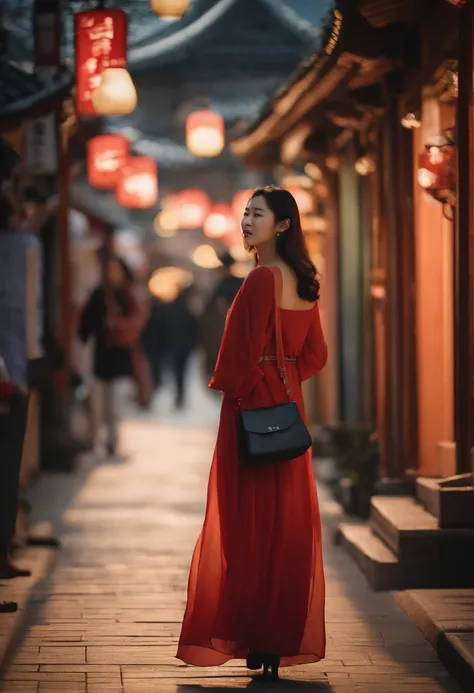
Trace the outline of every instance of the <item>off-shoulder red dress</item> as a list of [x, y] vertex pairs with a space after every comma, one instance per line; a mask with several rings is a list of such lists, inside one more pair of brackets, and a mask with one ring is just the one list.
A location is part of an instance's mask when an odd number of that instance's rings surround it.
[[[317, 661], [325, 656], [325, 588], [322, 555], [320, 515], [310, 452], [291, 461], [258, 468], [244, 468], [239, 463], [237, 441], [237, 400], [242, 399], [242, 408], [264, 407], [286, 401], [286, 392], [274, 363], [258, 363], [263, 355], [275, 356], [274, 319], [274, 281], [272, 271], [263, 266], [254, 269], [246, 279], [229, 312], [216, 368], [209, 386], [224, 393], [217, 442], [211, 468], [204, 525], [193, 555], [188, 587], [188, 600], [177, 655], [183, 662], [200, 666], [215, 666], [232, 659], [245, 659], [250, 652], [265, 652], [281, 656], [281, 667]], [[326, 362], [327, 349], [322, 330], [318, 306], [316, 302], [311, 310], [280, 310], [285, 356], [297, 357], [296, 363], [286, 363], [288, 377], [297, 405], [304, 411], [301, 382], [320, 371]]]

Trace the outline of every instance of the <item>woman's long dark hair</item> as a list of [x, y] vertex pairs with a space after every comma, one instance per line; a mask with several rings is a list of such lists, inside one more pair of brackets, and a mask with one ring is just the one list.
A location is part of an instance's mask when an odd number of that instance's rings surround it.
[[301, 227], [300, 215], [296, 201], [292, 194], [287, 190], [272, 186], [268, 186], [254, 190], [251, 199], [262, 196], [266, 201], [268, 206], [275, 216], [276, 222], [289, 221], [289, 228], [276, 237], [276, 251], [285, 263], [293, 269], [297, 278], [297, 294], [304, 300], [314, 302], [319, 298], [320, 283], [317, 278], [317, 271], [309, 256]]

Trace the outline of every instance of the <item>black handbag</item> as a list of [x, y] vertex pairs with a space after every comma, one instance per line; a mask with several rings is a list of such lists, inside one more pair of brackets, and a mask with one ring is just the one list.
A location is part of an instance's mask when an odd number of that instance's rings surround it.
[[285, 387], [289, 401], [284, 403], [267, 407], [248, 409], [242, 409], [239, 399], [238, 432], [239, 458], [242, 465], [248, 467], [255, 467], [292, 460], [304, 454], [312, 446], [312, 440], [293, 397], [292, 390], [288, 385], [282, 339], [280, 310], [278, 305], [282, 290], [282, 277], [279, 268], [270, 268], [274, 276], [275, 288], [275, 325], [276, 363], [280, 377]]

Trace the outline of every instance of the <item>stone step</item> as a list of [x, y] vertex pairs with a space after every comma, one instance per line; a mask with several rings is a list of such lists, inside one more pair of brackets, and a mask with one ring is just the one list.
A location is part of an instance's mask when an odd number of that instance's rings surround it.
[[420, 477], [416, 481], [416, 496], [419, 503], [430, 513], [437, 518], [440, 528], [474, 527], [474, 488], [467, 479], [463, 475], [444, 480]]
[[391, 590], [400, 588], [400, 580], [399, 563], [395, 555], [379, 538], [375, 536], [366, 523], [357, 524], [353, 523], [341, 523], [339, 527], [340, 536], [340, 542], [355, 561], [374, 590]]
[[474, 563], [471, 558], [474, 553], [474, 528], [439, 528], [436, 518], [410, 497], [372, 497], [370, 526], [375, 535], [389, 547], [409, 572], [407, 586], [434, 587], [450, 587], [455, 588], [474, 587]]
[[474, 690], [474, 590], [456, 590], [421, 590], [400, 592], [396, 594], [396, 600], [434, 648], [443, 664], [465, 690], [470, 692]]
[[370, 525], [373, 532], [386, 543], [389, 548], [398, 556], [408, 556], [419, 551], [422, 544], [422, 550], [430, 554], [436, 545], [435, 537], [438, 530], [437, 519], [420, 505], [412, 497], [394, 496], [374, 496], [371, 501]]

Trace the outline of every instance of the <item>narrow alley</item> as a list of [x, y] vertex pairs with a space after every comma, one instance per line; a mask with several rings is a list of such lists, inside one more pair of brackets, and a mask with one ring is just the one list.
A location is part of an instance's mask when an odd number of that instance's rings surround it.
[[[195, 379], [188, 411], [178, 415], [161, 416], [169, 408], [165, 398], [152, 415], [129, 417], [123, 428], [124, 448], [130, 457], [120, 463], [86, 463], [77, 475], [42, 475], [37, 491], [36, 519], [54, 523], [64, 545], [49, 576], [38, 582], [28, 609], [28, 625], [5, 670], [2, 692], [11, 693], [191, 693], [209, 688], [220, 691], [255, 687], [243, 662], [231, 662], [222, 668], [198, 669], [186, 666], [174, 658], [186, 594], [187, 570], [204, 512], [207, 479], [220, 402]], [[332, 543], [330, 530], [339, 509], [321, 487], [319, 493], [326, 528], [325, 547], [327, 589], [328, 657], [320, 664], [284, 669], [277, 689], [283, 693], [288, 691], [340, 693], [454, 693], [460, 692], [423, 636], [398, 607], [389, 593], [373, 593], [349, 557]]]

